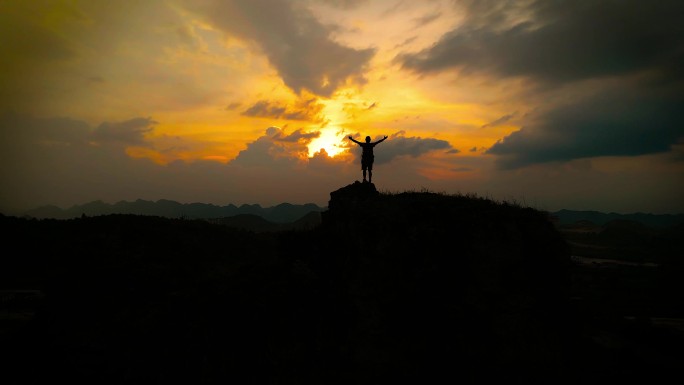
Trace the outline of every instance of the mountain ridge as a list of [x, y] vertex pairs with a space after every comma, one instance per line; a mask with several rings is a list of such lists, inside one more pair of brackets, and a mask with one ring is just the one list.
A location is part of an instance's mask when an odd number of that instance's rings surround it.
[[[264, 207], [259, 204], [243, 204], [238, 206], [232, 203], [222, 206], [214, 204], [197, 202], [189, 203], [183, 203], [166, 199], [160, 199], [156, 201], [138, 199], [134, 201], [122, 200], [112, 204], [97, 200], [63, 209], [54, 205], [47, 205], [24, 211], [22, 216], [40, 219], [69, 219], [79, 217], [83, 215], [90, 216], [113, 214], [129, 214], [152, 215], [170, 218], [205, 219], [214, 219], [230, 217], [245, 214], [257, 215], [270, 222], [282, 224], [295, 222], [313, 211], [320, 212], [325, 212], [329, 208], [312, 203], [300, 204], [294, 204], [285, 202], [274, 206]], [[612, 212], [603, 212], [595, 210], [576, 210], [563, 209], [548, 212], [559, 225], [569, 225], [581, 221], [589, 221], [600, 226], [604, 225], [614, 220], [630, 220], [654, 227], [669, 227], [684, 224], [684, 214], [657, 214], [638, 212], [623, 214]]]
[[295, 222], [313, 211], [320, 212], [326, 209], [313, 203], [299, 204], [282, 203], [274, 206], [264, 207], [258, 204], [243, 204], [239, 206], [232, 204], [223, 206], [207, 203], [185, 203], [164, 199], [153, 201], [139, 199], [135, 201], [120, 201], [112, 204], [97, 200], [63, 209], [53, 205], [48, 205], [25, 211], [22, 216], [40, 219], [70, 219], [82, 216], [93, 216], [113, 214], [126, 214], [149, 215], [171, 218], [202, 219], [214, 219], [230, 217], [245, 214], [257, 215], [270, 222], [277, 223], [288, 223]]

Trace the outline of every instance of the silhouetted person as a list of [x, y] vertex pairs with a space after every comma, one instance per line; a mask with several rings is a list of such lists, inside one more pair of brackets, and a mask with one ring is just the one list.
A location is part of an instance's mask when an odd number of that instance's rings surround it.
[[370, 184], [372, 177], [372, 170], [374, 159], [373, 147], [380, 143], [388, 138], [387, 136], [375, 142], [371, 142], [370, 136], [366, 136], [365, 143], [357, 141], [351, 136], [349, 136], [349, 139], [361, 146], [363, 149], [361, 163], [363, 174], [363, 182], [366, 182], [366, 173], [368, 169], [368, 181]]

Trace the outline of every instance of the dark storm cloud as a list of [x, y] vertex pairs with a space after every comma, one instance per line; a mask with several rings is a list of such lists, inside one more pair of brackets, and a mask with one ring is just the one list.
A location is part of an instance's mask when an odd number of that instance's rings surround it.
[[583, 99], [554, 108], [542, 113], [537, 122], [524, 127], [501, 140], [486, 151], [490, 154], [499, 155], [498, 164], [504, 168], [516, 168], [530, 164], [554, 161], [566, 161], [578, 158], [605, 156], [632, 156], [669, 151], [672, 145], [684, 138], [684, 127], [681, 123], [681, 115], [684, 98], [676, 89], [670, 89], [666, 92], [645, 92], [640, 88], [627, 89], [621, 87], [599, 93], [589, 98]]
[[253, 0], [233, 0], [208, 3], [203, 7], [188, 1], [189, 7], [197, 9], [212, 23], [227, 33], [256, 43], [268, 58], [287, 86], [296, 92], [300, 92], [305, 89], [318, 95], [328, 97], [340, 86], [349, 81], [361, 84], [366, 82], [363, 73], [368, 63], [375, 53], [374, 49], [355, 49], [344, 46], [332, 40], [330, 36], [335, 27], [322, 25], [301, 2], [291, 1]]
[[134, 118], [126, 121], [113, 123], [105, 122], [99, 125], [92, 133], [92, 137], [95, 141], [102, 142], [115, 142], [130, 145], [141, 145], [145, 144], [145, 135], [153, 130], [153, 125], [158, 123], [149, 118]]
[[430, 73], [452, 68], [461, 68], [467, 72], [486, 71], [502, 76], [525, 76], [551, 84], [589, 78], [622, 74], [650, 68], [663, 69], [673, 60], [681, 61], [684, 33], [681, 20], [684, 16], [684, 2], [667, 0], [654, 2], [631, 0], [615, 2], [589, 0], [585, 1], [533, 1], [526, 11], [533, 16], [533, 20], [517, 23], [500, 30], [500, 25], [516, 2], [507, 2], [486, 11], [480, 2], [473, 2], [468, 8], [471, 21], [446, 34], [433, 46], [420, 52], [403, 54], [396, 59], [404, 68], [420, 73]]
[[[399, 132], [389, 136], [387, 140], [381, 143], [375, 147], [375, 163], [386, 163], [397, 157], [403, 156], [418, 157], [434, 150], [455, 150], [447, 141], [432, 138], [410, 137], [406, 137], [404, 131]], [[352, 151], [356, 157], [360, 159], [361, 153], [360, 147]], [[381, 137], [377, 137], [371, 141], [375, 141], [381, 139]], [[363, 141], [363, 138], [357, 138], [357, 140]]]
[[[498, 163], [503, 168], [515, 168], [535, 163], [601, 156], [632, 156], [668, 151], [684, 134], [679, 123], [684, 92], [684, 2], [678, 1], [647, 2], [631, 0], [617, 2], [616, 1], [535, 1], [521, 6], [519, 2], [463, 1], [467, 15], [465, 24], [446, 34], [433, 46], [420, 52], [400, 55], [396, 59], [404, 68], [421, 74], [457, 70], [464, 74], [479, 72], [500, 78], [522, 77], [544, 87], [527, 92], [545, 92], [530, 97], [545, 102], [535, 107], [541, 111], [535, 120], [497, 142], [486, 153], [499, 156]], [[506, 115], [484, 126], [488, 127], [504, 123], [513, 117]]]
[[288, 105], [276, 102], [265, 100], [261, 100], [242, 112], [242, 115], [256, 117], [260, 117], [291, 120], [296, 120], [318, 122], [323, 121], [320, 115], [323, 105], [317, 102], [316, 97], [311, 99], [303, 100], [294, 105]]

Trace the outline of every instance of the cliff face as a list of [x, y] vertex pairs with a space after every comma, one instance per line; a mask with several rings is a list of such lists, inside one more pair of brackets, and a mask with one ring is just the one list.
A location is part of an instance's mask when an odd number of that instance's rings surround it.
[[[339, 272], [339, 284], [347, 288], [357, 313], [354, 338], [356, 348], [365, 353], [358, 357], [359, 363], [370, 366], [411, 361], [421, 367], [421, 373], [444, 374], [455, 369], [474, 375], [499, 377], [506, 371], [510, 379], [517, 375], [523, 378], [557, 372], [567, 365], [565, 354], [569, 335], [563, 324], [567, 307], [568, 271], [570, 260], [569, 249], [544, 212], [478, 198], [421, 192], [380, 195], [373, 184], [357, 182], [332, 192], [328, 211], [323, 213], [321, 231], [326, 243], [334, 246], [326, 258], [317, 259], [321, 269]], [[494, 372], [484, 369], [494, 366]]]

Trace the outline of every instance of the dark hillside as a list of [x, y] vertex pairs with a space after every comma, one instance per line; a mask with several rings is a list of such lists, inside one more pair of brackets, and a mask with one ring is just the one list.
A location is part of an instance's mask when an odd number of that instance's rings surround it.
[[338, 243], [337, 247], [317, 261], [321, 268], [344, 275], [339, 278], [349, 287], [350, 299], [356, 306], [355, 332], [349, 342], [354, 350], [353, 367], [360, 371], [359, 376], [377, 381], [396, 375], [396, 380], [410, 378], [414, 381], [483, 381], [487, 379], [530, 380], [547, 378], [568, 369], [566, 351], [569, 336], [564, 321], [567, 317], [569, 248], [543, 212], [478, 198], [422, 192], [408, 192], [397, 194], [378, 194], [372, 184], [355, 183], [332, 193], [328, 211], [324, 213], [320, 234], [325, 244]]
[[251, 214], [241, 214], [229, 217], [205, 219], [212, 223], [238, 229], [242, 229], [252, 231], [257, 233], [268, 232], [274, 232], [294, 230], [310, 230], [320, 225], [321, 219], [321, 213], [318, 211], [312, 211], [297, 220], [289, 223], [277, 223], [269, 221], [257, 215]]
[[[578, 306], [574, 296], [592, 297], [601, 292], [603, 278], [619, 283], [614, 271], [597, 273], [571, 265], [569, 247], [544, 212], [471, 196], [453, 196], [424, 192], [380, 194], [372, 184], [355, 183], [332, 192], [327, 212], [304, 220], [298, 229], [256, 232], [204, 221], [133, 215], [110, 215], [63, 220], [39, 220], [0, 216], [5, 249], [0, 264], [0, 341], [4, 383], [23, 384], [54, 382], [113, 384], [140, 383], [341, 384], [439, 383], [450, 382], [469, 384], [497, 381], [533, 383], [567, 383], [639, 380], [672, 374], [681, 355], [641, 339], [636, 346], [658, 354], [647, 360], [631, 351], [600, 344], [605, 335], [597, 333], [597, 318], [614, 336], [621, 316], [630, 303], [614, 291], [598, 298], [617, 301], [622, 307]], [[660, 341], [679, 341], [659, 329], [639, 323], [638, 336], [657, 335]], [[631, 277], [641, 283], [644, 276], [636, 270]]]

